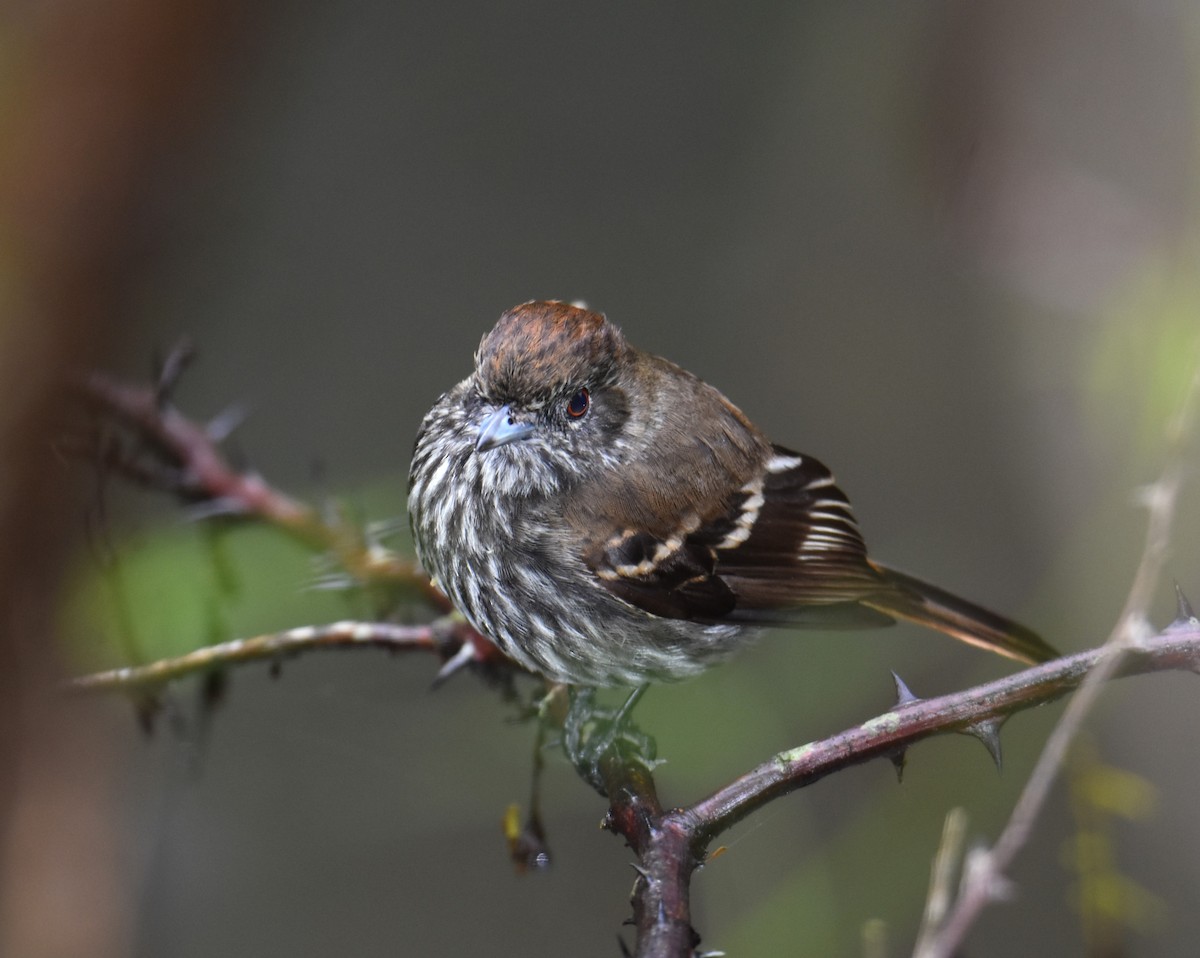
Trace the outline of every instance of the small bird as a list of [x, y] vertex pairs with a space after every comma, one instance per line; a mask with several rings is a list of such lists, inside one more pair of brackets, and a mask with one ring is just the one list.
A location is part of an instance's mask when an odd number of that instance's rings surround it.
[[686, 678], [732, 655], [769, 626], [861, 629], [907, 619], [1026, 663], [1048, 660], [1058, 654], [1031, 630], [869, 558], [848, 500], [821, 461], [773, 444], [722, 393], [665, 359], [638, 350], [600, 313], [558, 301], [535, 301], [508, 310], [481, 341], [472, 375], [440, 397], [420, 426], [410, 471], [408, 508], [419, 561], [469, 623], [523, 667], [557, 682], [587, 686], [634, 686]]

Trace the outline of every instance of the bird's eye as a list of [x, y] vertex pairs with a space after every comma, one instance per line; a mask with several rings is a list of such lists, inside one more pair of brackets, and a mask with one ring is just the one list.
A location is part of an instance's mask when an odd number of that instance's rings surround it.
[[567, 415], [573, 419], [580, 419], [590, 410], [590, 392], [585, 388], [580, 388], [571, 398], [567, 403], [566, 407]]

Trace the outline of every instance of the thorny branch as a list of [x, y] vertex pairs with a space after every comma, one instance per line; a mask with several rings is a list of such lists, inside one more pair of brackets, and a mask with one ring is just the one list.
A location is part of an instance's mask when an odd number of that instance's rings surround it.
[[[1161, 570], [1181, 470], [1176, 457], [1146, 497], [1152, 515], [1145, 554], [1122, 618], [1106, 646], [1050, 662], [966, 691], [927, 700], [917, 698], [897, 679], [898, 703], [892, 710], [832, 737], [783, 752], [690, 806], [664, 810], [658, 799], [650, 759], [634, 735], [617, 735], [594, 769], [611, 804], [604, 826], [625, 838], [640, 860], [632, 899], [638, 956], [694, 956], [700, 941], [690, 918], [690, 880], [715, 837], [763, 805], [846, 767], [884, 756], [901, 766], [906, 748], [933, 735], [956, 732], [977, 736], [999, 760], [999, 728], [1010, 715], [1079, 690], [1052, 737], [1006, 829], [992, 849], [969, 859], [958, 901], [929, 912], [946, 916], [922, 934], [919, 958], [951, 954], [982, 907], [996, 897], [1004, 882], [1002, 873], [1026, 839], [1069, 744], [1103, 682], [1116, 677], [1174, 669], [1200, 672], [1200, 624], [1181, 594], [1178, 620], [1154, 636], [1146, 617], [1150, 591]], [[348, 524], [326, 521], [318, 511], [273, 489], [260, 476], [235, 469], [218, 449], [227, 424], [199, 425], [172, 408], [169, 395], [187, 357], [173, 353], [157, 386], [136, 388], [96, 374], [83, 386], [87, 400], [132, 435], [132, 442], [98, 438], [71, 448], [124, 477], [206, 506], [205, 514], [265, 520], [314, 549], [330, 552], [360, 583], [389, 583], [421, 596], [444, 614], [429, 624], [408, 626], [377, 622], [347, 622], [305, 627], [206, 647], [184, 656], [82, 677], [71, 685], [78, 691], [152, 692], [176, 679], [250, 661], [273, 661], [316, 648], [375, 647], [436, 652], [444, 662], [439, 679], [468, 663], [499, 664], [506, 661], [490, 643], [458, 618], [417, 566], [373, 542]], [[1172, 432], [1178, 447], [1188, 426], [1183, 413]], [[547, 708], [548, 721], [558, 724], [562, 717]]]
[[310, 548], [331, 553], [349, 574], [362, 583], [381, 583], [412, 589], [441, 611], [450, 611], [446, 600], [414, 563], [365, 538], [361, 530], [347, 522], [327, 520], [318, 510], [275, 489], [256, 473], [235, 468], [218, 447], [231, 428], [224, 416], [207, 425], [190, 420], [175, 408], [169, 399], [176, 378], [186, 363], [186, 352], [180, 347], [167, 356], [159, 382], [152, 386], [130, 385], [96, 372], [82, 383], [83, 398], [129, 437], [111, 433], [82, 437], [60, 444], [65, 453], [91, 460], [132, 482], [177, 495], [186, 502], [203, 504], [203, 516], [255, 519], [270, 523]]
[[493, 647], [477, 650], [474, 643], [479, 637], [466, 623], [454, 616], [446, 616], [428, 624], [405, 625], [383, 622], [343, 621], [324, 626], [303, 626], [279, 632], [205, 646], [178, 657], [159, 660], [139, 666], [128, 666], [78, 677], [70, 683], [70, 690], [80, 692], [134, 691], [158, 687], [190, 675], [203, 674], [229, 666], [259, 661], [277, 664], [284, 659], [307, 651], [353, 647], [373, 647], [395, 652], [418, 651], [438, 653], [444, 662], [437, 678], [445, 679], [467, 661], [481, 661]]
[[[634, 892], [634, 911], [638, 924], [639, 956], [689, 955], [695, 943], [687, 919], [687, 882], [692, 871], [703, 863], [707, 846], [721, 833], [765, 804], [850, 766], [883, 757], [897, 760], [911, 745], [935, 735], [956, 732], [974, 735], [993, 748], [1000, 724], [1012, 714], [1052, 701], [1079, 687], [1099, 664], [1113, 661], [1107, 648], [1098, 648], [1056, 660], [965, 691], [930, 699], [913, 699], [858, 726], [828, 738], [779, 753], [721, 789], [691, 805], [662, 813], [646, 773], [625, 762], [609, 762], [604, 768], [611, 809], [605, 825], [623, 836], [640, 859], [639, 877]], [[1178, 621], [1124, 656], [1109, 678], [1169, 670], [1200, 671], [1200, 620], [1192, 617]], [[666, 937], [673, 943], [668, 948], [661, 943]]]

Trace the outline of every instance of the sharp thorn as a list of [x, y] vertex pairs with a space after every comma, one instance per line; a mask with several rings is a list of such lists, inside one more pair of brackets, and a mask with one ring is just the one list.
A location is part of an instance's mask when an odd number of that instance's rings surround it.
[[898, 706], [907, 705], [921, 700], [910, 689], [907, 685], [895, 671], [890, 671], [894, 682]]
[[200, 700], [202, 710], [206, 713], [212, 713], [223, 703], [227, 696], [229, 683], [229, 675], [226, 669], [221, 666], [207, 671], [202, 678], [200, 689]]
[[907, 762], [907, 748], [902, 748], [889, 755], [889, 758], [894, 767], [896, 774], [898, 783], [902, 783], [904, 770]]
[[314, 580], [304, 588], [308, 591], [349, 591], [360, 587], [360, 583], [343, 574], [331, 574]]
[[249, 511], [244, 503], [232, 497], [217, 497], [188, 506], [184, 511], [186, 520], [197, 522], [201, 522], [212, 519], [221, 518], [235, 518], [244, 517]]
[[993, 759], [998, 771], [1002, 771], [1002, 751], [1000, 739], [1000, 729], [1002, 722], [998, 719], [989, 719], [968, 726], [963, 729], [963, 733], [974, 737], [981, 741]]
[[156, 727], [156, 721], [164, 706], [161, 697], [155, 693], [143, 693], [132, 696], [135, 714], [140, 729], [147, 738], [152, 737]]
[[432, 683], [432, 688], [436, 689], [466, 665], [473, 661], [475, 654], [474, 646], [469, 642], [464, 642], [456, 653], [444, 662], [438, 671]]
[[1178, 582], [1175, 582], [1175, 588], [1177, 600], [1177, 614], [1172, 626], [1184, 626], [1193, 627], [1199, 624], [1195, 612], [1183, 592]]
[[636, 862], [630, 862], [630, 867], [634, 870], [645, 880], [649, 883], [653, 883], [653, 878], [650, 872]]
[[183, 372], [195, 357], [195, 347], [189, 338], [185, 337], [180, 339], [156, 365], [155, 400], [160, 409], [167, 404]]
[[236, 403], [229, 406], [208, 421], [205, 427], [205, 432], [207, 436], [213, 443], [218, 444], [223, 442], [244, 423], [248, 414], [248, 409], [244, 404]]

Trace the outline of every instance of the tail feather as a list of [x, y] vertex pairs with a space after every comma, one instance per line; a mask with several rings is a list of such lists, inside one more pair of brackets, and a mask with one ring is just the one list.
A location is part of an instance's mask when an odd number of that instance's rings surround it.
[[960, 640], [1023, 662], [1034, 664], [1058, 657], [1059, 653], [1032, 630], [925, 582], [872, 561], [871, 565], [894, 588], [863, 599], [861, 603], [888, 615], [938, 630]]

